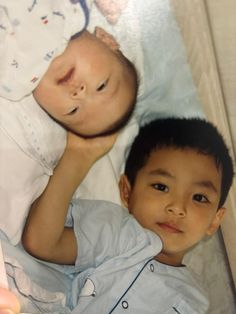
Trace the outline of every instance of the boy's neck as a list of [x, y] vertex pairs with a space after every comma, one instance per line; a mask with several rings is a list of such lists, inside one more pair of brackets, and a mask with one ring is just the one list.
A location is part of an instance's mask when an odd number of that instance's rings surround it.
[[175, 254], [177, 255], [172, 254], [168, 254], [164, 252], [160, 252], [154, 259], [163, 264], [164, 264], [176, 267], [180, 267], [184, 265], [182, 263], [183, 259], [183, 254]]

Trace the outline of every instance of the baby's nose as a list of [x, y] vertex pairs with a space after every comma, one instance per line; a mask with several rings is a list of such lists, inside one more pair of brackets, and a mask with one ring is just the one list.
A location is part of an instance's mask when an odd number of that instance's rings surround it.
[[81, 98], [85, 95], [86, 91], [86, 84], [84, 83], [82, 83], [78, 85], [74, 88], [73, 89], [71, 92], [71, 96], [73, 99], [77, 99]]

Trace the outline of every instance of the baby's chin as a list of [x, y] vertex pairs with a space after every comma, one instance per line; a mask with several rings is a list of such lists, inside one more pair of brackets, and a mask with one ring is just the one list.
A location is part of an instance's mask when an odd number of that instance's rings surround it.
[[64, 124], [64, 127], [69, 131], [75, 134], [84, 138], [93, 138], [101, 136], [103, 136], [105, 132], [106, 134], [106, 129], [101, 129], [98, 130], [96, 127], [92, 128], [81, 128], [81, 126], [77, 127], [72, 127]]
[[2, 288], [0, 288], [0, 314], [16, 314], [20, 313], [20, 304], [17, 298], [13, 293], [6, 289]]

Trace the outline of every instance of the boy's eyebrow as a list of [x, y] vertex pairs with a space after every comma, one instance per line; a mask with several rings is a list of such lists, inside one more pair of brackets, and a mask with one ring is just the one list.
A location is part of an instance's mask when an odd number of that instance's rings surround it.
[[215, 186], [212, 181], [208, 180], [204, 181], [195, 182], [195, 185], [208, 188], [209, 189], [210, 189], [216, 193], [218, 193], [218, 191], [216, 187]]
[[160, 168], [152, 170], [148, 173], [151, 175], [159, 175], [169, 177], [174, 178], [174, 176], [172, 174], [165, 170]]

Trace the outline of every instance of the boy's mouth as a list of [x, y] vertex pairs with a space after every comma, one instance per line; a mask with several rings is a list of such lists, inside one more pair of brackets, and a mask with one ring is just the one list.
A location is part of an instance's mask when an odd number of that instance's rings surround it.
[[170, 233], [180, 233], [184, 232], [182, 231], [174, 224], [166, 222], [162, 222], [164, 223], [158, 223], [159, 227], [160, 227], [164, 230]]
[[72, 77], [74, 72], [74, 68], [73, 68], [69, 70], [63, 77], [59, 79], [57, 83], [60, 84], [68, 83]]

